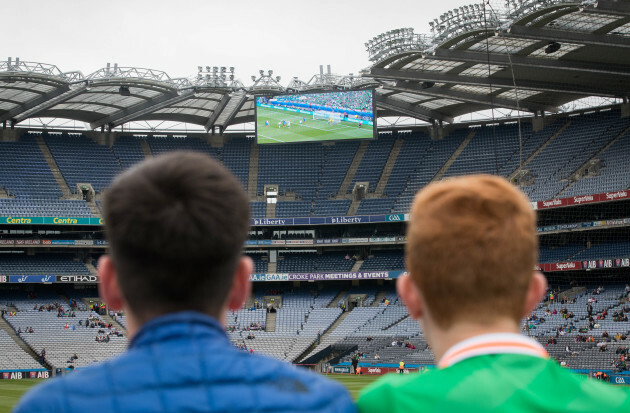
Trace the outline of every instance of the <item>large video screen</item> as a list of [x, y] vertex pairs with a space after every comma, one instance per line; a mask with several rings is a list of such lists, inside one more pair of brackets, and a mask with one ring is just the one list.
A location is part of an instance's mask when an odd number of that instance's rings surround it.
[[258, 144], [272, 144], [317, 141], [359, 139], [371, 139], [375, 137], [376, 129], [374, 110], [373, 90], [360, 90], [358, 91], [339, 91], [323, 93], [311, 93], [288, 95], [280, 95], [256, 98], [256, 135]]

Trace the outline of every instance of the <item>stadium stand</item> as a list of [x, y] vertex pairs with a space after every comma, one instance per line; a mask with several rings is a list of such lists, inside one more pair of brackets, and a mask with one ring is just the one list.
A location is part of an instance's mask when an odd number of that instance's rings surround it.
[[41, 254], [30, 256], [23, 254], [4, 254], [0, 260], [0, 275], [89, 275], [90, 271], [83, 262], [78, 261], [74, 258], [74, 254], [54, 253]]
[[141, 144], [142, 138], [131, 136], [120, 136], [115, 142], [112, 147], [112, 151], [123, 169], [127, 169], [135, 164], [144, 160], [145, 156]]
[[101, 145], [81, 134], [55, 134], [51, 133], [44, 136], [45, 141], [53, 156], [72, 194], [78, 192], [76, 185], [80, 183], [90, 183], [97, 194], [107, 188], [113, 179], [122, 169], [120, 164], [108, 147]]
[[395, 140], [391, 134], [379, 134], [378, 139], [371, 141], [370, 142], [356, 172], [355, 176], [347, 192], [351, 192], [357, 182], [369, 182], [369, 192], [374, 192], [377, 183]]

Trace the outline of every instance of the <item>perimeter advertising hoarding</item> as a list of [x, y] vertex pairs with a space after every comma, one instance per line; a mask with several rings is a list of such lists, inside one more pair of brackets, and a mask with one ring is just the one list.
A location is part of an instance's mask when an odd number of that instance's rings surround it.
[[373, 139], [376, 135], [375, 107], [373, 98], [374, 94], [372, 89], [366, 90], [333, 91], [322, 93], [283, 94], [271, 96], [257, 96], [255, 105], [256, 135], [258, 144], [274, 144], [339, 140]]

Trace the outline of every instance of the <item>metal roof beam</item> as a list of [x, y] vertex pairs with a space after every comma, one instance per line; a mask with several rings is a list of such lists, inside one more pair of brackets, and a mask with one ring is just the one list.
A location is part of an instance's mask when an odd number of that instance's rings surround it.
[[240, 97], [240, 98], [236, 96], [232, 96], [231, 100], [232, 99], [236, 97], [240, 99], [239, 100], [234, 107], [234, 108], [225, 120], [220, 126], [222, 126], [223, 130], [224, 130], [228, 127], [239, 111], [245, 102], [247, 101], [248, 97], [246, 93], [243, 93]]
[[476, 103], [493, 107], [505, 108], [530, 112], [542, 111], [551, 112], [557, 112], [558, 108], [553, 106], [538, 104], [521, 100], [520, 102], [510, 99], [502, 98], [494, 96], [472, 93], [463, 91], [437, 87], [423, 89], [417, 82], [398, 81], [395, 86], [384, 86], [385, 89], [395, 90], [403, 92], [418, 93], [424, 95], [442, 98], [450, 98]]
[[[515, 88], [512, 79], [491, 77], [464, 76], [456, 74], [433, 72], [424, 72], [408, 70], [400, 70], [376, 68], [371, 68], [367, 76], [379, 78], [402, 80], [408, 80], [420, 82], [424, 81], [479, 86], [489, 86], [511, 88]], [[566, 84], [550, 83], [542, 81], [522, 80], [517, 79], [516, 86], [522, 89], [591, 96], [614, 97], [622, 96], [627, 93], [622, 89], [610, 89], [602, 87], [595, 87], [573, 83], [574, 84]]]
[[630, 67], [626, 66], [618, 67], [607, 65], [591, 64], [555, 59], [545, 59], [516, 55], [511, 55], [500, 53], [491, 53], [446, 49], [436, 49], [434, 56], [426, 57], [427, 63], [431, 63], [432, 58], [443, 60], [484, 64], [530, 67], [540, 69], [546, 69], [561, 70], [581, 72], [587, 72], [605, 75], [630, 76]]
[[221, 99], [213, 111], [205, 125], [205, 130], [208, 131], [213, 128], [216, 121], [220, 115], [231, 98], [227, 92]]
[[453, 118], [441, 113], [402, 101], [393, 99], [393, 98], [376, 95], [374, 99], [377, 107], [381, 107], [418, 119], [427, 121], [438, 120], [449, 123], [453, 123]]
[[191, 91], [185, 94], [179, 95], [176, 92], [166, 93], [154, 98], [138, 104], [131, 107], [122, 109], [112, 114], [90, 123], [90, 129], [96, 129], [105, 125], [111, 125], [112, 128], [134, 120], [144, 115], [189, 98], [195, 92]]
[[11, 119], [15, 119], [17, 123], [42, 111], [50, 107], [50, 102], [53, 101], [56, 103], [70, 98], [83, 91], [86, 87], [70, 90], [68, 86], [60, 87], [37, 97], [20, 105], [1, 115], [0, 116], [0, 123]]
[[619, 36], [603, 35], [572, 31], [528, 26], [519, 26], [515, 25], [510, 27], [508, 32], [501, 35], [511, 38], [520, 39], [524, 38], [529, 39], [546, 41], [565, 42], [584, 44], [609, 47], [630, 48], [630, 43], [626, 38]]

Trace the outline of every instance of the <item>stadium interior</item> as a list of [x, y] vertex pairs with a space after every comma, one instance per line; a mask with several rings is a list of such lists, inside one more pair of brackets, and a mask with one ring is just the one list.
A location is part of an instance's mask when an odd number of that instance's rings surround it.
[[[202, 70], [190, 79], [174, 79], [162, 72], [109, 66], [85, 77], [81, 72], [62, 72], [54, 66], [11, 60], [0, 62], [0, 268], [0, 343], [0, 372], [41, 371], [64, 374], [123, 352], [127, 344], [125, 316], [102, 307], [96, 289], [98, 258], [108, 250], [102, 224], [101, 198], [116, 175], [142, 161], [170, 151], [185, 149], [205, 153], [223, 163], [240, 180], [251, 201], [252, 226], [245, 251], [255, 262], [254, 291], [242, 310], [228, 313], [225, 332], [237, 347], [325, 371], [332, 366], [349, 366], [352, 353], [362, 352], [361, 366], [390, 368], [402, 360], [412, 369], [436, 364], [418, 323], [410, 317], [395, 291], [395, 278], [404, 273], [405, 222], [415, 193], [430, 183], [466, 174], [483, 173], [503, 176], [522, 188], [537, 209], [540, 243], [539, 268], [548, 278], [551, 291], [522, 325], [524, 334], [534, 337], [564, 366], [588, 375], [596, 371], [628, 375], [630, 272], [630, 102], [630, 7], [617, 1], [518, 1], [503, 12], [491, 14], [477, 5], [451, 11], [432, 22], [433, 32], [425, 37], [405, 28], [381, 34], [365, 44], [373, 64], [359, 76], [337, 76], [323, 70], [308, 83], [295, 79], [285, 88], [270, 74], [262, 73], [248, 88], [233, 77], [234, 69]], [[256, 95], [373, 88], [379, 125], [374, 139], [259, 145], [251, 131], [230, 130], [231, 125], [253, 124]], [[124, 125], [143, 120], [197, 124], [201, 131], [125, 130]], [[86, 124], [86, 129], [25, 126], [33, 119], [73, 119]], [[466, 115], [489, 110], [492, 115], [468, 121]], [[390, 121], [400, 117], [415, 120], [411, 123]]]

